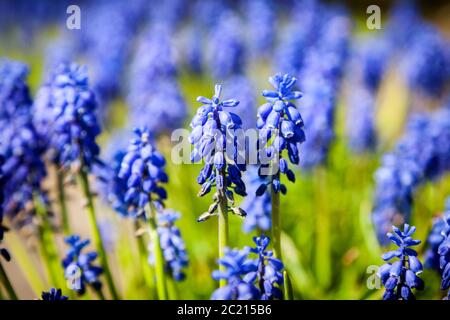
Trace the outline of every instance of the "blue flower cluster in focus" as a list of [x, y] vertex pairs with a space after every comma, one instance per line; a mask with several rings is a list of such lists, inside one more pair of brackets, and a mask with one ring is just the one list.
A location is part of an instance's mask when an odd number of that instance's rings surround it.
[[[299, 154], [298, 145], [305, 141], [305, 134], [303, 128], [303, 120], [296, 106], [292, 101], [298, 99], [303, 95], [298, 91], [292, 91], [297, 80], [293, 77], [287, 74], [283, 75], [277, 74], [269, 79], [269, 81], [275, 90], [263, 90], [262, 95], [266, 98], [267, 102], [258, 108], [257, 128], [260, 130], [259, 142], [260, 144], [259, 149], [260, 175], [267, 177], [268, 182], [262, 183], [255, 193], [260, 197], [270, 184], [276, 194], [281, 191], [284, 195], [287, 191], [286, 186], [280, 182], [280, 172], [285, 175], [290, 181], [295, 182], [295, 177], [294, 172], [288, 167], [288, 163], [281, 153], [286, 150], [291, 163], [294, 164], [299, 164]], [[264, 174], [261, 170], [267, 170], [268, 172]], [[278, 164], [280, 168], [274, 168]], [[274, 164], [272, 160], [276, 161]]]
[[398, 249], [387, 252], [382, 255], [383, 260], [388, 261], [394, 258], [399, 259], [392, 263], [390, 261], [379, 268], [378, 274], [386, 290], [383, 297], [384, 300], [411, 300], [415, 299], [412, 289], [424, 290], [424, 281], [417, 276], [423, 271], [422, 263], [417, 257], [417, 252], [410, 247], [418, 245], [422, 241], [411, 239], [416, 229], [416, 228], [405, 223], [403, 231], [394, 226], [392, 228], [395, 233], [388, 233], [387, 236], [391, 242], [398, 246]]
[[439, 255], [439, 265], [442, 275], [441, 290], [449, 290], [445, 299], [450, 301], [450, 239], [450, 198], [448, 198], [446, 205], [446, 211], [444, 215], [443, 219], [445, 223], [445, 226], [442, 231], [443, 240], [439, 246], [437, 252]]
[[166, 199], [167, 195], [165, 190], [162, 184], [168, 183], [168, 177], [164, 169], [166, 163], [163, 156], [154, 146], [152, 142], [152, 136], [147, 128], [138, 128], [134, 130], [137, 137], [131, 141], [127, 152], [123, 157], [118, 175], [118, 178], [127, 181], [127, 190], [123, 199], [127, 205], [129, 214], [136, 217], [146, 218], [145, 213], [145, 205], [159, 203]]

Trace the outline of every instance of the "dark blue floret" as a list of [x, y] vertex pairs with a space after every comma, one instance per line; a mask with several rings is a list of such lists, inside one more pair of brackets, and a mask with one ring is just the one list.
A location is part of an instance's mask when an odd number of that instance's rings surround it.
[[63, 295], [61, 289], [51, 288], [49, 292], [42, 292], [41, 298], [45, 301], [64, 301], [68, 300], [68, 297]]

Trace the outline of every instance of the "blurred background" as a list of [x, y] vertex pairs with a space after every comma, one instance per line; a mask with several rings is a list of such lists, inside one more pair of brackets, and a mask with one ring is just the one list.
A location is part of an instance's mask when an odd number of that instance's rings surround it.
[[[156, 1], [133, 0], [92, 1], [0, 0], [0, 57], [20, 61], [28, 66], [27, 82], [33, 99], [49, 73], [59, 62], [72, 61], [87, 66], [90, 84], [99, 102], [99, 117], [103, 130], [99, 140], [104, 161], [112, 164], [114, 152], [125, 149], [134, 126], [148, 125], [157, 138], [158, 146], [168, 160], [167, 171], [169, 177], [167, 206], [182, 213], [178, 225], [185, 240], [190, 262], [185, 280], [176, 284], [181, 299], [208, 299], [216, 284], [211, 278], [211, 272], [216, 268], [217, 230], [215, 218], [199, 224], [195, 219], [209, 207], [210, 197], [198, 198], [196, 177], [202, 166], [190, 164], [176, 165], [170, 161], [171, 148], [170, 133], [177, 128], [187, 128], [199, 104], [194, 100], [198, 95], [212, 96], [214, 83], [222, 83], [225, 96], [241, 100], [238, 112], [249, 128], [255, 125], [257, 107], [263, 102], [260, 91], [269, 87], [268, 77], [276, 72], [289, 72], [298, 78], [298, 88], [305, 94], [297, 105], [304, 118], [307, 142], [300, 150], [300, 163], [296, 183], [288, 185], [288, 194], [281, 199], [283, 249], [286, 264], [291, 273], [296, 299], [380, 299], [383, 291], [367, 288], [367, 266], [382, 264], [381, 253], [386, 250], [380, 243], [385, 230], [374, 216], [380, 197], [380, 180], [375, 179], [376, 170], [384, 166], [383, 155], [397, 150], [400, 143], [408, 138], [408, 124], [417, 115], [434, 120], [436, 112], [449, 107], [448, 95], [450, 68], [450, 3], [446, 1], [326, 1], [302, 0], [266, 1], [259, 0], [187, 1], [180, 0]], [[116, 282], [127, 299], [155, 298], [145, 286], [137, 259], [133, 222], [115, 213], [99, 188], [96, 205], [101, 216], [100, 223]], [[12, 229], [4, 239], [14, 258], [6, 267], [21, 298], [34, 299], [49, 285], [29, 226], [14, 227], [14, 221], [5, 221]], [[450, 195], [450, 177], [444, 164], [438, 175], [420, 180], [411, 192], [414, 198], [410, 209], [391, 217], [387, 224], [408, 220], [417, 226], [416, 238], [423, 240], [418, 253], [424, 258], [428, 248], [426, 242], [434, 218], [443, 212], [446, 197]], [[89, 238], [88, 223], [77, 188], [67, 185], [70, 220], [74, 231]], [[243, 217], [230, 216], [232, 247], [250, 245], [257, 230], [243, 231]], [[435, 269], [425, 269], [426, 290], [419, 294], [418, 298], [440, 298], [440, 275]], [[368, 29], [366, 8], [370, 5], [378, 5], [381, 11], [380, 29]], [[75, 3], [81, 10], [81, 29], [68, 29], [66, 22], [71, 15], [65, 11]], [[45, 184], [51, 200], [56, 198], [54, 174], [50, 168]], [[63, 236], [58, 235], [60, 255], [64, 252]], [[55, 205], [55, 229], [60, 225], [58, 209]], [[429, 127], [418, 128], [425, 136]], [[418, 153], [427, 152], [420, 143]]]

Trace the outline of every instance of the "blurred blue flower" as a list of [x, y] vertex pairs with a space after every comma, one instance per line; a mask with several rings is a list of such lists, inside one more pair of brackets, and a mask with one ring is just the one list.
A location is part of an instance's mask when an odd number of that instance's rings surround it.
[[312, 0], [305, 0], [303, 1], [295, 1], [293, 7], [289, 9], [290, 14], [288, 24], [281, 30], [281, 39], [275, 49], [273, 57], [273, 69], [283, 73], [297, 74], [303, 69], [305, 56], [307, 51], [316, 41], [322, 20], [321, 16], [323, 13], [322, 6], [318, 1]]
[[[160, 243], [166, 264], [165, 269], [171, 275], [174, 280], [179, 281], [184, 280], [185, 276], [183, 269], [188, 266], [188, 258], [185, 243], [182, 237], [179, 228], [175, 226], [175, 221], [179, 219], [180, 215], [179, 213], [171, 210], [164, 210], [158, 214], [158, 231], [160, 238]], [[152, 252], [149, 257], [149, 262], [154, 265], [154, 258]]]
[[215, 78], [221, 80], [234, 74], [238, 74], [243, 72], [246, 63], [245, 56], [245, 48], [242, 23], [239, 17], [231, 11], [228, 10], [219, 14], [217, 25], [212, 30], [208, 40], [207, 61], [210, 71]]
[[28, 75], [28, 67], [24, 64], [20, 62], [1, 58], [0, 63], [0, 127], [6, 126], [14, 118], [19, 115], [28, 115], [31, 104], [32, 103], [28, 86], [26, 82], [26, 78]]
[[450, 155], [450, 110], [444, 108], [430, 114], [415, 114], [408, 122], [405, 134], [398, 143], [395, 150], [383, 158], [382, 166], [375, 172], [376, 188], [373, 213], [372, 217], [380, 243], [385, 243], [382, 236], [389, 228], [390, 224], [398, 225], [409, 221], [413, 205], [414, 193], [420, 185], [427, 181], [437, 179], [450, 169], [449, 163]]
[[[446, 203], [446, 210], [443, 216], [443, 220], [445, 224], [440, 235], [444, 236], [442, 241], [438, 248], [437, 253], [439, 256], [439, 267], [442, 274], [441, 290], [445, 290], [450, 289], [450, 202], [450, 198], [447, 198]], [[450, 300], [450, 290], [449, 290], [446, 297], [443, 299]]]
[[348, 101], [348, 105], [346, 117], [346, 134], [349, 140], [349, 145], [352, 151], [359, 153], [372, 150], [375, 148], [377, 139], [375, 124], [375, 96], [367, 89], [355, 86], [352, 86], [351, 93], [349, 91]]
[[258, 168], [252, 165], [247, 171], [244, 177], [244, 181], [246, 185], [248, 194], [244, 199], [241, 205], [242, 208], [247, 214], [243, 223], [243, 230], [248, 233], [256, 229], [266, 231], [271, 228], [271, 208], [272, 210], [270, 193], [266, 190], [262, 196], [256, 196], [256, 191], [261, 184], [265, 182], [258, 174]]
[[138, 128], [134, 130], [137, 137], [131, 141], [126, 155], [123, 157], [118, 175], [119, 178], [127, 181], [127, 190], [124, 196], [124, 200], [127, 205], [129, 214], [134, 217], [140, 217], [145, 218], [145, 206], [150, 203], [161, 203], [167, 196], [166, 191], [162, 185], [168, 182], [168, 177], [164, 169], [166, 163], [163, 155], [156, 150], [152, 143], [152, 138], [148, 128]]
[[151, 90], [155, 82], [165, 79], [173, 80], [177, 72], [177, 63], [175, 60], [174, 52], [171, 40], [173, 37], [171, 32], [166, 25], [156, 23], [150, 25], [144, 30], [143, 35], [138, 41], [136, 51], [132, 59], [130, 67], [129, 84], [129, 94], [127, 99], [129, 104], [133, 108], [137, 105], [143, 104], [147, 95], [147, 91]]
[[260, 295], [259, 300], [265, 300], [282, 299], [283, 294], [279, 287], [283, 284], [283, 275], [282, 273], [284, 268], [283, 264], [280, 260], [273, 257], [273, 251], [266, 251], [271, 239], [263, 235], [262, 236], [252, 238], [256, 245], [256, 248], [251, 249], [251, 253], [257, 254], [258, 258], [254, 260], [257, 270], [249, 272], [245, 275], [244, 280], [249, 283], [255, 283], [259, 286]]
[[227, 79], [223, 86], [227, 88], [227, 94], [232, 97], [236, 97], [237, 100], [239, 100], [239, 104], [235, 107], [234, 112], [241, 118], [242, 122], [242, 129], [246, 130], [255, 128], [256, 124], [255, 114], [256, 110], [257, 103], [256, 98], [254, 94], [255, 91], [251, 81], [249, 78], [242, 75], [234, 75]]
[[73, 235], [65, 238], [65, 243], [69, 246], [66, 251], [66, 255], [62, 262], [62, 264], [65, 270], [65, 277], [70, 280], [74, 281], [72, 289], [81, 295], [85, 293], [87, 284], [95, 290], [101, 290], [102, 284], [99, 278], [103, 271], [102, 267], [93, 265], [93, 262], [97, 259], [98, 255], [96, 252], [90, 251], [92, 252], [83, 253], [84, 248], [89, 245], [90, 241], [89, 239], [83, 240], [77, 235]]
[[[277, 74], [269, 78], [269, 81], [276, 91], [263, 90], [261, 95], [266, 98], [267, 102], [258, 108], [257, 127], [260, 132], [259, 136], [260, 150], [259, 154], [260, 170], [260, 175], [267, 177], [267, 182], [262, 183], [255, 193], [260, 197], [270, 184], [277, 194], [280, 190], [284, 195], [287, 191], [285, 185], [280, 183], [280, 172], [285, 175], [291, 182], [295, 182], [295, 175], [293, 171], [288, 168], [288, 163], [282, 154], [285, 149], [292, 164], [299, 164], [299, 156], [298, 145], [305, 141], [305, 134], [303, 130], [303, 119], [293, 101], [299, 99], [303, 94], [298, 91], [292, 91], [297, 80], [293, 77], [287, 74], [283, 75]], [[273, 160], [278, 161], [279, 168], [274, 167], [278, 164], [273, 162]], [[263, 169], [271, 172], [262, 174]], [[273, 136], [273, 140], [269, 139]]]
[[302, 168], [309, 170], [326, 162], [329, 150], [334, 139], [335, 110], [342, 76], [346, 60], [348, 56], [348, 47], [351, 29], [351, 25], [347, 12], [340, 7], [330, 6], [324, 13], [324, 21], [319, 32], [317, 43], [306, 53], [304, 67], [300, 75], [300, 84], [305, 93], [303, 104], [303, 115], [306, 126], [304, 130], [308, 140], [301, 146], [301, 152], [309, 156], [304, 157], [301, 164]]
[[174, 129], [181, 128], [187, 113], [187, 108], [184, 100], [180, 93], [180, 90], [174, 78], [173, 80], [160, 80], [153, 83], [152, 87], [147, 90], [138, 104], [133, 105], [130, 111], [129, 117], [129, 121], [132, 127], [140, 127], [144, 126], [148, 128], [152, 134], [156, 136], [161, 133], [168, 133]]
[[251, 272], [257, 272], [257, 264], [247, 258], [250, 252], [250, 248], [247, 247], [242, 250], [235, 249], [231, 250], [227, 248], [223, 257], [218, 260], [219, 264], [225, 267], [225, 270], [215, 270], [212, 274], [213, 279], [217, 281], [224, 278], [227, 282], [227, 285], [219, 288], [213, 292], [211, 299], [214, 300], [257, 300], [259, 297], [259, 291], [253, 283], [247, 282], [242, 278]]
[[48, 139], [48, 146], [51, 158], [56, 164], [66, 169], [80, 169], [90, 171], [94, 163], [98, 163], [99, 147], [95, 141], [101, 130], [97, 118], [97, 104], [94, 94], [89, 88], [86, 68], [73, 64], [62, 63], [56, 69], [51, 72], [47, 81], [38, 91], [34, 107], [35, 117], [34, 121], [39, 132]]
[[417, 256], [417, 252], [410, 247], [418, 245], [422, 241], [411, 239], [416, 229], [416, 228], [405, 223], [403, 232], [398, 227], [392, 226], [393, 233], [388, 233], [387, 236], [391, 242], [398, 246], [398, 249], [384, 253], [381, 259], [388, 261], [394, 258], [398, 258], [398, 260], [392, 263], [388, 262], [379, 268], [378, 274], [386, 290], [383, 297], [384, 300], [411, 300], [415, 299], [412, 289], [424, 290], [424, 281], [417, 276], [423, 271], [422, 265]]
[[407, 49], [407, 53], [402, 61], [402, 70], [407, 83], [412, 92], [419, 92], [431, 97], [438, 96], [443, 92], [444, 88], [450, 77], [448, 64], [450, 63], [448, 56], [448, 44], [446, 41], [435, 28], [424, 24], [415, 34]]
[[[432, 228], [427, 238], [427, 249], [424, 254], [424, 264], [427, 269], [431, 269], [433, 270], [440, 271], [440, 256], [438, 253], [438, 249], [441, 244], [445, 239], [445, 235], [450, 227], [446, 223], [443, 217], [435, 217], [433, 220]], [[449, 214], [450, 210], [450, 202], [444, 213], [444, 217]]]
[[51, 288], [49, 292], [42, 292], [41, 298], [45, 301], [64, 301], [68, 300], [68, 297], [63, 295], [61, 289]]
[[259, 59], [269, 57], [275, 41], [276, 31], [276, 13], [274, 0], [245, 0], [243, 4], [243, 11], [245, 15], [245, 21], [246, 25], [248, 46], [251, 57]]
[[3, 203], [3, 210], [11, 219], [16, 217], [21, 218], [16, 221], [18, 227], [24, 224], [31, 222], [32, 215], [19, 215], [19, 213], [32, 213], [34, 209], [33, 200], [34, 196], [42, 198], [45, 203], [49, 203], [42, 185], [42, 181], [46, 176], [46, 169], [42, 157], [44, 149], [42, 141], [28, 118], [24, 116], [19, 116], [6, 127], [2, 131], [2, 137], [5, 142], [0, 147], [0, 153], [4, 155], [5, 161], [2, 166], [3, 176], [5, 180], [4, 190], [5, 194], [5, 199]]
[[[222, 89], [221, 85], [216, 85], [214, 96], [210, 99], [201, 96], [197, 98], [197, 101], [203, 104], [198, 110], [190, 124], [192, 131], [189, 137], [190, 143], [194, 145], [194, 149], [191, 154], [191, 162], [197, 162], [202, 159], [206, 162], [196, 181], [203, 186], [199, 194], [201, 196], [209, 193], [214, 183], [218, 189], [225, 188], [228, 195], [232, 194], [231, 188], [236, 193], [243, 196], [246, 196], [245, 185], [242, 180], [242, 176], [241, 171], [245, 171], [245, 159], [242, 159], [240, 152], [243, 147], [239, 145], [236, 136], [236, 130], [241, 128], [242, 122], [240, 117], [236, 114], [225, 110], [236, 107], [240, 102], [235, 99], [220, 100]], [[225, 177], [215, 172], [223, 169], [226, 168]], [[226, 146], [232, 144], [233, 150], [227, 150]], [[226, 185], [224, 185], [223, 177], [226, 181]], [[226, 143], [227, 139], [232, 143]], [[224, 157], [226, 153], [229, 157]]]

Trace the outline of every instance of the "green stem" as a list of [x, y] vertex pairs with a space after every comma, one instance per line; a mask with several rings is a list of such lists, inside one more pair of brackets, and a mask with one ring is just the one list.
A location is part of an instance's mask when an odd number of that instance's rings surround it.
[[[225, 253], [225, 248], [229, 247], [228, 246], [229, 240], [228, 212], [228, 206], [224, 188], [218, 190], [219, 203], [218, 208], [218, 232], [219, 254], [219, 258], [224, 257]], [[225, 175], [225, 166], [221, 171], [217, 171], [217, 175], [222, 175], [223, 179], [223, 185], [226, 186]], [[227, 283], [226, 279], [220, 279], [219, 283], [220, 287], [224, 287]], [[219, 264], [219, 268], [221, 271], [225, 271], [225, 266]]]
[[272, 225], [271, 229], [272, 237], [272, 245], [273, 249], [274, 257], [282, 261], [281, 242], [281, 228], [280, 205], [280, 192], [275, 192], [273, 188], [271, 188], [271, 194], [272, 216]]
[[316, 200], [319, 205], [316, 209], [316, 244], [317, 248], [315, 258], [315, 266], [317, 279], [320, 285], [324, 288], [326, 288], [330, 285], [332, 276], [331, 248], [330, 246], [331, 242], [330, 235], [330, 220], [329, 209], [327, 205], [326, 174], [325, 168], [321, 167], [317, 170], [316, 195]]
[[58, 170], [57, 175], [57, 184], [58, 200], [61, 212], [61, 217], [62, 223], [63, 233], [67, 236], [71, 234], [69, 220], [68, 214], [68, 210], [66, 204], [66, 200], [64, 186], [64, 173], [60, 170]]
[[86, 198], [86, 206], [90, 222], [93, 240], [95, 246], [96, 246], [106, 279], [111, 295], [114, 300], [120, 299], [117, 292], [110, 269], [106, 253], [101, 235], [96, 219], [96, 217], [92, 194], [90, 190], [87, 173], [81, 168], [79, 175], [80, 183], [83, 193]]
[[18, 300], [18, 298], [12, 285], [9, 279], [7, 274], [4, 269], [0, 261], [0, 279], [4, 286], [11, 300]]
[[159, 300], [166, 300], [168, 299], [166, 283], [165, 267], [164, 269], [165, 263], [163, 253], [160, 245], [160, 241], [158, 232], [157, 228], [156, 215], [154, 208], [150, 204], [150, 209], [148, 221], [149, 226], [150, 230], [150, 234], [151, 242], [153, 246], [153, 251], [155, 262], [156, 280], [156, 284]]
[[168, 295], [170, 300], [177, 300], [179, 299], [178, 294], [176, 283], [172, 276], [168, 276], [167, 279], [167, 285]]
[[40, 243], [39, 242], [41, 256], [43, 257], [45, 266], [48, 274], [49, 280], [51, 282], [51, 286], [61, 288], [64, 282], [63, 275], [64, 273], [59, 260], [58, 251], [56, 247], [56, 240], [51, 226], [48, 220], [49, 216], [47, 211], [40, 201], [38, 200], [38, 196], [34, 195], [33, 198], [35, 208], [37, 216], [41, 219], [41, 223], [38, 228]]
[[[154, 274], [153, 269], [149, 263], [148, 260], [148, 256], [149, 254], [145, 240], [144, 235], [140, 235], [136, 236], [136, 238], [137, 243], [138, 247], [139, 257], [143, 274], [144, 275], [144, 279], [151, 293], [151, 296], [154, 296]], [[135, 228], [136, 232], [139, 228], [139, 225], [137, 221], [135, 223]]]
[[287, 270], [284, 270], [283, 274], [284, 280], [284, 300], [293, 300], [293, 290], [292, 283], [291, 281], [288, 273]]

